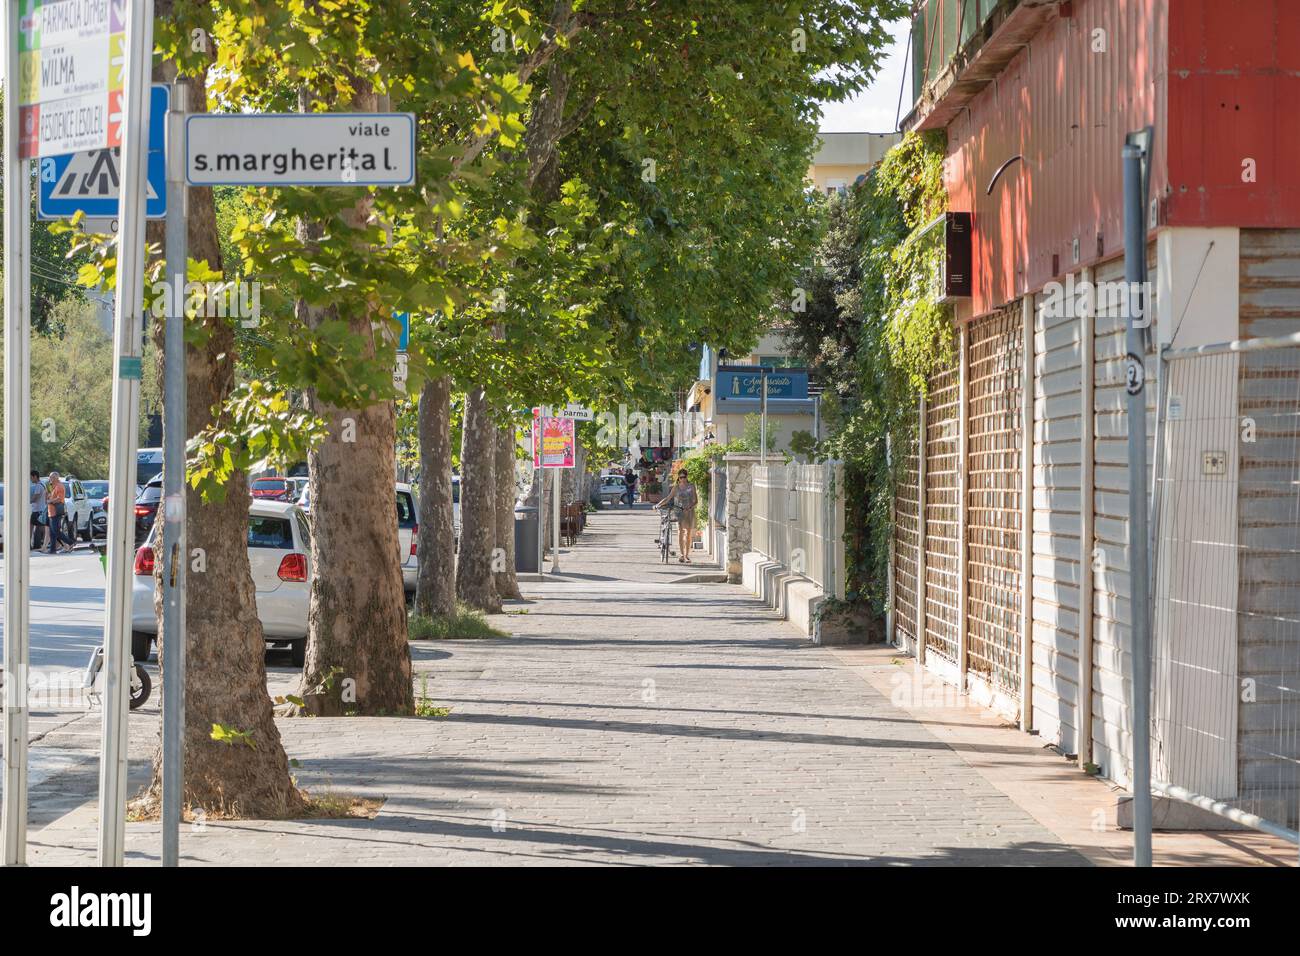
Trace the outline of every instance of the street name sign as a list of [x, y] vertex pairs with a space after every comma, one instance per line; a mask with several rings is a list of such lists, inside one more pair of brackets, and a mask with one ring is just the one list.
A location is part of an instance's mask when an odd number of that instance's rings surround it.
[[594, 413], [591, 409], [579, 406], [572, 406], [572, 405], [558, 411], [557, 416], [561, 418], [570, 419], [577, 421], [590, 421], [594, 420]]
[[[81, 210], [87, 218], [111, 222], [119, 217], [120, 171], [120, 149], [112, 148], [43, 158], [40, 162], [39, 188], [37, 208], [39, 219], [46, 220], [70, 218]], [[149, 219], [166, 218], [166, 116], [169, 106], [169, 86], [156, 83], [151, 87], [147, 171], [146, 214]], [[116, 227], [97, 231], [116, 232]]]
[[125, 25], [128, 0], [19, 0], [19, 50], [20, 158], [42, 157], [119, 146], [122, 138], [122, 99], [125, 77]]
[[189, 185], [300, 186], [401, 186], [415, 183], [416, 120], [411, 113], [293, 113], [285, 114], [195, 114], [186, 119], [186, 175]]

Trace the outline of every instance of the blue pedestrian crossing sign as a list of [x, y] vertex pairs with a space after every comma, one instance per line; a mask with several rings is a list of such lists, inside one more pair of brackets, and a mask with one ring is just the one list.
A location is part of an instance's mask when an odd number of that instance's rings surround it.
[[[117, 148], [60, 155], [41, 159], [37, 210], [39, 220], [69, 219], [80, 210], [91, 219], [119, 219], [120, 154]], [[146, 216], [151, 219], [166, 218], [166, 116], [169, 106], [169, 87], [163, 83], [151, 87], [149, 138], [147, 161]]]
[[394, 312], [393, 317], [401, 323], [401, 330], [397, 347], [397, 352], [407, 352], [409, 345], [410, 323], [410, 312]]

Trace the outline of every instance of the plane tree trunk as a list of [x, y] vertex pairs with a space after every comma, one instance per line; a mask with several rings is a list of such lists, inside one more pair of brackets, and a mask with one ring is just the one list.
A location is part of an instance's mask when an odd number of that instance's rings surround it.
[[496, 535], [498, 551], [496, 557], [495, 585], [497, 593], [502, 599], [522, 599], [517, 578], [514, 534], [515, 524], [514, 511], [517, 492], [516, 479], [516, 442], [514, 425], [509, 423], [497, 428], [495, 467], [496, 507]]
[[[187, 578], [183, 806], [215, 817], [282, 818], [302, 812], [306, 802], [294, 785], [267, 691], [263, 632], [257, 612], [247, 549], [249, 494], [246, 474], [237, 471], [226, 485], [224, 501], [208, 502], [186, 485]], [[191, 321], [202, 326], [202, 344], [186, 344], [187, 407], [184, 411], [188, 436], [208, 427], [234, 386], [236, 350], [234, 331], [228, 319], [200, 315]], [[206, 188], [189, 188], [188, 256], [219, 270], [223, 269], [212, 191]], [[158, 809], [161, 797], [161, 744], [154, 755], [151, 781], [139, 798], [137, 808], [147, 813]], [[185, 79], [192, 110], [201, 110], [205, 101], [205, 74]], [[214, 724], [246, 734], [247, 745], [213, 741]], [[159, 642], [159, 664], [167, 694], [168, 664], [165, 643]], [[159, 0], [157, 15], [162, 19], [172, 15], [172, 0]], [[173, 63], [160, 64], [160, 79], [174, 79]], [[161, 601], [156, 577], [155, 606], [161, 635]], [[164, 408], [165, 419], [179, 410]], [[161, 367], [164, 357], [161, 347], [156, 351]]]
[[497, 536], [497, 494], [495, 485], [496, 431], [491, 420], [483, 387], [472, 386], [467, 394], [462, 433], [461, 466], [461, 538], [457, 558], [456, 593], [459, 600], [476, 609], [494, 613], [500, 611], [501, 601], [494, 584], [492, 565]]
[[427, 380], [421, 391], [418, 410], [418, 429], [420, 452], [418, 567], [416, 612], [426, 616], [450, 616], [455, 612], [456, 589], [454, 515], [451, 460], [450, 399], [451, 382], [448, 376]]
[[[311, 715], [408, 715], [415, 712], [396, 512], [395, 469], [396, 419], [394, 403], [386, 399], [360, 408], [340, 408], [322, 400], [314, 388], [307, 390], [309, 409], [328, 423], [328, 437], [309, 454], [313, 576], [311, 587], [308, 642], [301, 688], [302, 710]], [[369, 359], [375, 352], [370, 311], [340, 317], [337, 310], [298, 303], [298, 318], [313, 329], [329, 318], [345, 318], [358, 350]], [[356, 93], [351, 108], [359, 112], [375, 112], [378, 101], [373, 91]], [[353, 228], [363, 225], [370, 213], [370, 200], [363, 200], [347, 214]], [[320, 240], [321, 226], [305, 222], [299, 229], [308, 243]]]

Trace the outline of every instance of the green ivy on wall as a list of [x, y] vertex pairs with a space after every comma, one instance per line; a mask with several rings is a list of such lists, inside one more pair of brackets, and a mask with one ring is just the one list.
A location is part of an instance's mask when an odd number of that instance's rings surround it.
[[892, 536], [891, 505], [900, 468], [917, 438], [917, 402], [930, 375], [954, 361], [957, 341], [949, 307], [936, 303], [934, 294], [942, 265], [942, 230], [925, 228], [947, 208], [942, 173], [945, 144], [942, 133], [908, 134], [853, 191], [825, 202], [821, 238], [815, 262], [804, 278], [809, 303], [805, 312], [794, 315], [787, 342], [824, 382], [823, 416], [829, 436], [817, 447], [818, 458], [839, 458], [845, 461], [847, 590], [849, 600], [883, 615], [887, 594], [887, 573]]

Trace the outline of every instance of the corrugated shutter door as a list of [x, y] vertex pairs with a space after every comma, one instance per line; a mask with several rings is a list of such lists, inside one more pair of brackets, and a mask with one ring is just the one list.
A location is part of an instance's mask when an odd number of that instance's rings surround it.
[[909, 443], [896, 488], [895, 502], [893, 594], [895, 641], [915, 652], [916, 648], [917, 594], [917, 559], [920, 523], [919, 468], [919, 443], [914, 439]]
[[1081, 718], [1079, 712], [1080, 561], [1082, 462], [1082, 322], [1075, 312], [1073, 298], [1039, 296], [1035, 311], [1034, 451], [1033, 472], [1033, 725], [1041, 735], [1068, 753], [1077, 753]]
[[967, 561], [968, 579], [967, 618], [968, 676], [983, 679], [991, 690], [1020, 698], [1020, 657], [1022, 610], [1022, 374], [1024, 339], [1022, 307], [1018, 302], [971, 324], [968, 337], [969, 405], [967, 424]]
[[927, 654], [934, 653], [954, 665], [957, 660], [959, 634], [958, 589], [959, 559], [958, 521], [959, 497], [959, 417], [960, 411], [959, 364], [931, 378], [927, 403], [926, 432], [925, 532], [926, 536], [925, 601], [925, 637]]
[[[1130, 677], [1132, 673], [1127, 538], [1128, 510], [1127, 395], [1125, 387], [1126, 323], [1121, 297], [1098, 293], [1094, 334], [1094, 537], [1092, 555], [1094, 589], [1093, 684], [1093, 720], [1094, 760], [1109, 779], [1121, 784], [1129, 784], [1131, 755]], [[1154, 445], [1157, 366], [1153, 348], [1146, 353], [1146, 383], [1148, 462], [1154, 461]], [[1118, 258], [1097, 267], [1098, 285], [1124, 281], [1124, 261]], [[1156, 284], [1156, 266], [1149, 257], [1148, 272], [1153, 288]]]

